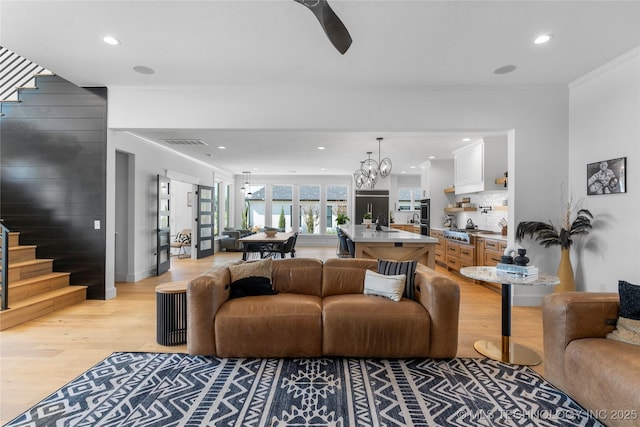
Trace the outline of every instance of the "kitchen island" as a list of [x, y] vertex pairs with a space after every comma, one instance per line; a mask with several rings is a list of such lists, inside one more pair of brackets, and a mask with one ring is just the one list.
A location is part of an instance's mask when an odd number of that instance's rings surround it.
[[341, 227], [343, 231], [355, 244], [355, 258], [388, 259], [401, 261], [406, 260], [415, 260], [424, 265], [431, 268], [435, 268], [435, 249], [438, 239], [424, 235], [398, 230], [383, 226], [381, 231], [376, 231], [376, 227], [373, 223], [369, 229], [364, 225], [353, 225]]

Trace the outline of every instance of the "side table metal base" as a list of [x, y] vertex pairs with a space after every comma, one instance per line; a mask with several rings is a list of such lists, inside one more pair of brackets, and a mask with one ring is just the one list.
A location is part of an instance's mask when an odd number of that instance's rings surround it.
[[[503, 342], [487, 340], [479, 340], [474, 343], [474, 349], [481, 354], [491, 359], [517, 365], [521, 365], [532, 366], [537, 365], [542, 362], [542, 357], [535, 351], [525, 346], [515, 343], [509, 341], [508, 337], [503, 337]], [[505, 351], [503, 352], [503, 346]]]

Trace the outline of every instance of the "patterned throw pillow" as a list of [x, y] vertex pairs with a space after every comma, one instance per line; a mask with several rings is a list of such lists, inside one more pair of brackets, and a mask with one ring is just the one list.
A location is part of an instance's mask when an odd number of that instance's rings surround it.
[[395, 275], [404, 274], [406, 277], [406, 281], [403, 296], [411, 299], [415, 299], [415, 276], [417, 265], [417, 261], [397, 261], [378, 259], [378, 273], [389, 275]]
[[374, 272], [370, 270], [366, 270], [365, 274], [364, 289], [364, 294], [371, 295], [375, 295], [385, 297], [397, 302], [401, 300], [405, 284], [406, 277], [404, 274], [398, 275], [387, 275]]
[[190, 244], [191, 242], [191, 235], [189, 234], [185, 234], [178, 232], [176, 235], [176, 242], [186, 244]]
[[637, 345], [640, 345], [640, 286], [629, 283], [621, 280], [618, 285], [620, 301], [619, 316], [615, 330], [608, 334], [606, 338]]
[[251, 261], [244, 262], [237, 264], [233, 264], [229, 265], [229, 268], [232, 282], [249, 277], [265, 277], [271, 279], [272, 258], [268, 258], [263, 260]]

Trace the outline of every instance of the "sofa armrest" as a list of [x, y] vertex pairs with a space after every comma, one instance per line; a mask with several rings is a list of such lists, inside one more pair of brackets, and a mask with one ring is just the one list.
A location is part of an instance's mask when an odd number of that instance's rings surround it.
[[615, 328], [619, 307], [619, 298], [617, 293], [562, 292], [549, 294], [544, 297], [542, 311], [543, 321], [544, 361], [545, 377], [559, 388], [564, 388], [564, 355], [566, 347], [571, 341], [583, 338], [603, 338]]
[[193, 355], [216, 355], [214, 324], [215, 315], [222, 304], [230, 298], [230, 274], [227, 266], [223, 266], [212, 269], [205, 275], [200, 276], [190, 281], [187, 285], [187, 351]]
[[457, 352], [460, 298], [460, 288], [456, 282], [430, 268], [418, 265], [415, 278], [416, 292], [416, 298], [427, 310], [431, 319], [430, 338], [430, 348], [429, 353], [430, 357], [439, 358], [455, 357]]

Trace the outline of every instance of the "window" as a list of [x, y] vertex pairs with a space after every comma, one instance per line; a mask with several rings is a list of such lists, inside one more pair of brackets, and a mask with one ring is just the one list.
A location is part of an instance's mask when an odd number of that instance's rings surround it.
[[422, 192], [421, 188], [398, 188], [398, 210], [402, 211], [405, 210], [420, 210], [420, 200]]
[[337, 227], [336, 218], [339, 213], [346, 215], [348, 211], [347, 208], [348, 186], [344, 185], [328, 185], [327, 188], [326, 222], [326, 234], [336, 234], [335, 227], [336, 225]]
[[300, 212], [300, 229], [303, 234], [319, 234], [320, 230], [319, 226], [320, 220], [320, 185], [301, 185], [299, 188]]
[[248, 208], [247, 213], [247, 228], [257, 227], [260, 228], [264, 227], [266, 223], [265, 208], [265, 185], [251, 185], [245, 199], [245, 208]]
[[273, 185], [271, 194], [272, 204], [272, 215], [271, 225], [287, 232], [292, 230], [292, 217], [293, 203], [292, 205], [293, 187], [290, 185]]
[[224, 212], [223, 227], [227, 229], [230, 225], [230, 185], [228, 184], [224, 184], [224, 191], [225, 195], [224, 200]]

